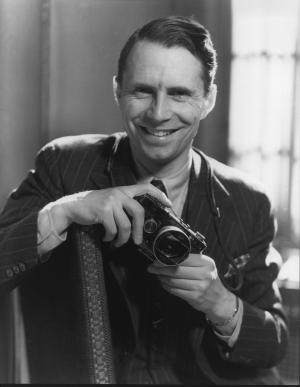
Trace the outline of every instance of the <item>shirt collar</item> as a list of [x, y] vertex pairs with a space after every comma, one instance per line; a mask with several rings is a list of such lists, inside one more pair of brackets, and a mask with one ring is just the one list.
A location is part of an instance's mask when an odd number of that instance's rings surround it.
[[144, 183], [148, 183], [154, 178], [161, 180], [164, 184], [167, 190], [168, 195], [172, 202], [176, 198], [182, 189], [188, 184], [192, 162], [195, 156], [194, 154], [195, 152], [191, 149], [189, 156], [185, 164], [181, 168], [166, 176], [162, 176], [158, 173], [154, 174], [149, 171], [145, 166], [140, 163], [135, 159], [136, 170], [138, 179], [138, 182]]

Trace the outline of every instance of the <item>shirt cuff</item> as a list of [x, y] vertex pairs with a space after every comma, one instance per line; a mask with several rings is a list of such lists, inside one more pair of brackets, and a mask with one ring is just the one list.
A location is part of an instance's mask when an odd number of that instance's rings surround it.
[[240, 332], [243, 316], [243, 303], [240, 299], [239, 307], [236, 318], [236, 324], [234, 329], [231, 335], [223, 335], [219, 332], [214, 329], [213, 330], [215, 335], [222, 340], [226, 342], [229, 347], [233, 347], [237, 340]]
[[[39, 212], [37, 221], [38, 225], [38, 233], [37, 237], [38, 249], [38, 253], [40, 257], [48, 253], [56, 247], [66, 240], [67, 236], [67, 231], [66, 231], [59, 235], [58, 234], [55, 229], [54, 226], [50, 210], [46, 208]], [[46, 259], [47, 261], [47, 256]]]

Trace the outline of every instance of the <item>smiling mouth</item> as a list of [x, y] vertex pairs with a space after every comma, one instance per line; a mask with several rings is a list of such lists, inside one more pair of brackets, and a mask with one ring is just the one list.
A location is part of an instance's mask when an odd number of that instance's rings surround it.
[[165, 137], [170, 135], [178, 131], [180, 129], [155, 129], [149, 128], [142, 126], [138, 126], [146, 133], [152, 135], [156, 137]]

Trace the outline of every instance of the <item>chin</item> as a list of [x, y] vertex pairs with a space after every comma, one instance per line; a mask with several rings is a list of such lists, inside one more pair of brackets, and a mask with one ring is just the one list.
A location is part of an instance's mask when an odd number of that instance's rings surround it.
[[170, 163], [171, 162], [176, 158], [176, 156], [172, 154], [170, 155], [166, 154], [166, 152], [152, 152], [150, 153], [144, 153], [144, 158], [146, 159], [153, 164], [159, 166], [163, 166]]

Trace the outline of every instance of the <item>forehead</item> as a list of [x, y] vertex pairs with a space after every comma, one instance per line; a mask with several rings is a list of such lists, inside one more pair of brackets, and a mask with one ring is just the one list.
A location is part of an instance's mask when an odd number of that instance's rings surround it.
[[203, 87], [202, 77], [203, 71], [203, 66], [199, 59], [186, 49], [178, 46], [170, 47], [166, 47], [160, 44], [146, 41], [139, 41], [133, 47], [127, 59], [126, 66], [124, 73], [124, 81], [139, 82], [144, 82], [154, 84], [162, 84], [167, 87], [172, 86], [185, 86], [193, 88], [198, 87]]

